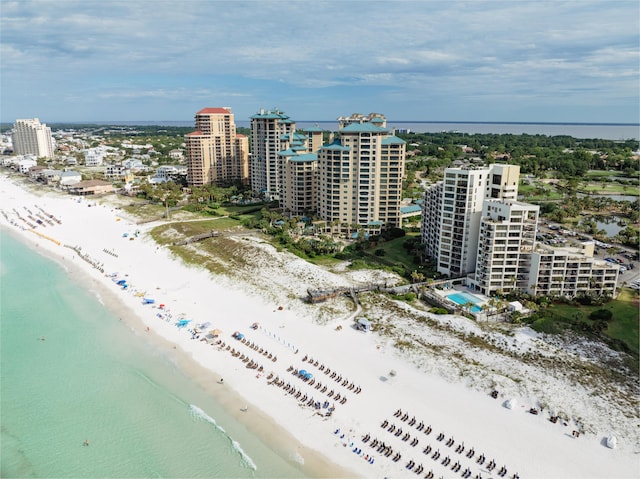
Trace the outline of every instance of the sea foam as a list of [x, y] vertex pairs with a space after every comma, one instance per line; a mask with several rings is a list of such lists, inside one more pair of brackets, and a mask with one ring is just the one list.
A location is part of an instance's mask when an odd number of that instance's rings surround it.
[[233, 448], [240, 456], [245, 464], [252, 470], [257, 470], [257, 467], [249, 455], [245, 453], [240, 444], [231, 437], [222, 427], [218, 425], [214, 418], [205, 413], [202, 409], [192, 404], [189, 407], [190, 411], [194, 418], [206, 421], [214, 426], [218, 430], [223, 433], [225, 437], [229, 440]]

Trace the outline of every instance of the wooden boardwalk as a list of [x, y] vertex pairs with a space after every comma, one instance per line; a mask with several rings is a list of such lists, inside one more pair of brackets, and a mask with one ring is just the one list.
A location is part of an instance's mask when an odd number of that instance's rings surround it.
[[172, 244], [175, 246], [180, 246], [189, 244], [195, 242], [201, 241], [212, 237], [216, 237], [220, 236], [220, 232], [212, 230], [208, 232], [185, 239]]

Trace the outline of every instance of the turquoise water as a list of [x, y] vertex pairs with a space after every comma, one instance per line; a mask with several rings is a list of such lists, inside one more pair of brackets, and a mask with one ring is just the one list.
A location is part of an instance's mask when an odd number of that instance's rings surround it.
[[[1, 477], [91, 478], [98, 477], [190, 477], [257, 477], [303, 477], [302, 473], [292, 461], [285, 460], [286, 452], [272, 450], [256, 438], [179, 369], [160, 348], [138, 335], [102, 306], [96, 297], [71, 280], [60, 265], [39, 255], [4, 232], [0, 232], [0, 365]], [[82, 445], [87, 438], [91, 442], [88, 447]]]
[[[478, 298], [468, 293], [464, 292], [461, 292], [448, 295], [446, 297], [457, 304], [464, 306], [465, 304], [470, 303], [477, 304], [481, 302]], [[470, 311], [476, 313], [482, 311], [481, 307], [477, 306], [470, 307]]]

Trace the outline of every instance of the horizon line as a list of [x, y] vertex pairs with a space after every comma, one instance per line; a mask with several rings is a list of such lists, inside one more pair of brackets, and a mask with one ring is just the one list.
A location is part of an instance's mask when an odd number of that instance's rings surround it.
[[[500, 124], [505, 125], [509, 124], [514, 125], [566, 125], [589, 126], [640, 126], [640, 123], [626, 122], [559, 122], [537, 121], [472, 121], [450, 120], [394, 120], [386, 119], [387, 123], [406, 123], [429, 124]], [[137, 122], [141, 122], [138, 126], [155, 126], [154, 122], [163, 123], [179, 123], [194, 122], [190, 119], [188, 120], [85, 120], [63, 121], [50, 121], [44, 122], [50, 124], [107, 124], [128, 123], [132, 126], [136, 126]], [[339, 121], [337, 120], [319, 120], [295, 120], [296, 123], [331, 123]], [[15, 121], [0, 121], [0, 124], [11, 124], [15, 122]], [[235, 120], [238, 122], [250, 122], [250, 120]]]

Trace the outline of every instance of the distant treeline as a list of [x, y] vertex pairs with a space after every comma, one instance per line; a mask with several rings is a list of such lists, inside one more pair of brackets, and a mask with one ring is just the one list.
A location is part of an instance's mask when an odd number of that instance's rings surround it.
[[632, 158], [632, 153], [640, 148], [638, 140], [617, 141], [601, 139], [579, 139], [569, 136], [555, 136], [520, 134], [472, 134], [448, 132], [440, 133], [413, 133], [396, 135], [408, 142], [407, 151], [417, 150], [416, 161], [420, 162], [422, 157], [434, 157], [440, 159], [458, 159], [466, 156], [461, 152], [460, 145], [465, 145], [474, 151], [469, 156], [478, 156], [490, 161], [494, 160], [521, 165], [523, 173], [536, 174], [541, 171], [554, 170], [565, 176], [581, 176], [591, 169], [614, 169], [630, 173], [639, 169], [639, 161]]

